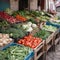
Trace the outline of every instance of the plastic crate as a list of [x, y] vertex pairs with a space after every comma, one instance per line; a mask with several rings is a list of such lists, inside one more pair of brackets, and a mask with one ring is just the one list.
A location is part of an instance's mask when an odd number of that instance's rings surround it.
[[55, 24], [48, 21], [47, 20], [46, 25], [50, 25], [54, 26], [58, 28], [60, 28], [60, 25], [59, 24]]
[[11, 45], [14, 41], [13, 41], [8, 44], [2, 47], [0, 47], [0, 50], [2, 50]]
[[[29, 54], [30, 55], [26, 56], [24, 60], [30, 60], [34, 55], [33, 49]], [[11, 43], [13, 44], [7, 45], [6, 48], [5, 46], [3, 50], [4, 50], [10, 47], [10, 46], [14, 46], [17, 45], [22, 47], [22, 45], [15, 43]]]

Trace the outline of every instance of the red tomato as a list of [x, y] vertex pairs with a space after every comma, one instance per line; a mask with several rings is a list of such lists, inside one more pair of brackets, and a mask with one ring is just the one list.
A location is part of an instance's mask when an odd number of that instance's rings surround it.
[[24, 39], [27, 39], [27, 36], [25, 36]]
[[30, 47], [34, 49], [35, 47], [35, 45], [33, 45]]
[[26, 46], [28, 46], [34, 49], [36, 47], [41, 43], [42, 39], [40, 38], [33, 37], [32, 35], [27, 35], [29, 36], [25, 36], [24, 39], [19, 39], [21, 40], [17, 42]]
[[22, 41], [18, 41], [19, 44], [22, 44]]

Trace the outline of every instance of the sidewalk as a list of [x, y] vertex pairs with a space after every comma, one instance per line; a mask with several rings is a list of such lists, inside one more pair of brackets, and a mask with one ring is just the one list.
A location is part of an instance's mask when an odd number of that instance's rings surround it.
[[60, 41], [59, 43], [56, 47], [55, 45], [55, 52], [49, 52], [46, 57], [46, 60], [60, 60]]

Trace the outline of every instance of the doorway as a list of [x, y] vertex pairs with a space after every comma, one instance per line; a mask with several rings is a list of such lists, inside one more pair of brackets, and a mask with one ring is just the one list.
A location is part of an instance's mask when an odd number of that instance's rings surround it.
[[19, 0], [19, 10], [24, 10], [24, 9], [28, 8], [28, 0]]
[[44, 9], [45, 1], [45, 0], [38, 0], [38, 6], [42, 7], [41, 8], [42, 11]]

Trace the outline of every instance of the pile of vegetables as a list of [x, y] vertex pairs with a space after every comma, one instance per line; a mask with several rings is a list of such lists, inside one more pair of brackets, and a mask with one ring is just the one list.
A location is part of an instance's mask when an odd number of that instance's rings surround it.
[[6, 20], [0, 19], [0, 28], [3, 29], [1, 28], [5, 29], [9, 27], [10, 27], [10, 25]]
[[12, 16], [11, 16], [8, 14], [4, 12], [0, 12], [0, 18], [1, 18], [9, 22], [10, 23], [14, 23], [19, 22], [17, 19]]
[[14, 45], [16, 46], [11, 46], [5, 50], [1, 51], [0, 52], [0, 60], [24, 60], [27, 55], [33, 50], [27, 47], [21, 46]]
[[42, 40], [46, 40], [46, 37], [47, 39], [50, 34], [51, 33], [45, 30], [41, 30], [33, 35], [35, 36], [33, 37], [38, 37], [44, 39]]
[[2, 28], [0, 32], [2, 33], [9, 34], [9, 36], [15, 39], [18, 38], [23, 38], [26, 34], [27, 36], [27, 32], [24, 31], [20, 29], [12, 28], [8, 28], [4, 30]]
[[60, 20], [56, 20], [54, 21], [50, 21], [50, 23], [60, 25]]
[[48, 31], [55, 32], [57, 29], [58, 28], [51, 25], [45, 25], [41, 28]]
[[21, 22], [27, 21], [28, 20], [24, 17], [20, 15], [16, 15], [16, 19], [20, 21]]
[[[40, 21], [45, 21], [49, 20], [51, 16], [50, 17], [49, 13], [42, 11], [28, 11], [22, 10], [24, 11], [17, 11], [12, 14], [12, 15], [18, 19], [22, 21], [31, 20], [29, 19], [34, 20], [32, 19], [36, 20], [36, 19]], [[22, 19], [23, 20], [21, 20], [21, 19]]]
[[32, 32], [33, 30], [38, 28], [37, 25], [31, 22], [27, 22], [26, 24], [22, 24], [22, 28], [27, 32]]
[[0, 32], [0, 47], [3, 47], [8, 44], [12, 42], [13, 40], [11, 37], [10, 39], [8, 34], [1, 34]]
[[18, 44], [22, 44], [29, 47], [33, 48], [33, 49], [37, 47], [42, 41], [42, 39], [40, 38], [34, 37], [31, 35], [27, 35], [29, 36], [25, 36], [22, 40], [21, 38], [18, 42]]
[[9, 36], [15, 39], [18, 38], [22, 38], [26, 35], [29, 34], [21, 27], [21, 23], [15, 24], [17, 23], [13, 24], [9, 24], [7, 21], [3, 20], [0, 22], [0, 33], [10, 34], [9, 35]]
[[12, 15], [13, 11], [12, 9], [8, 8], [7, 8], [3, 11], [9, 14], [10, 15]]

